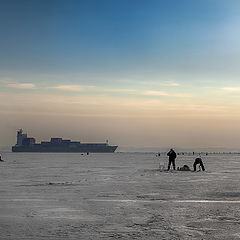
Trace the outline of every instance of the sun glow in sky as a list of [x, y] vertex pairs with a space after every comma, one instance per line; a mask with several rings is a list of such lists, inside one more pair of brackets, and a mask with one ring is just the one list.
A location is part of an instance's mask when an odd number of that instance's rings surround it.
[[110, 140], [110, 143], [122, 146], [145, 147], [182, 147], [186, 148], [209, 147], [239, 148], [240, 138], [240, 26], [240, 2], [236, 0], [203, 0], [199, 1], [185, 0], [115, 0], [86, 0], [82, 1], [72, 0], [67, 1], [59, 0], [21, 0], [1, 0], [0, 5], [0, 131], [0, 145], [15, 145], [16, 129], [22, 128], [38, 140], [47, 140], [51, 137], [61, 137], [90, 142]]

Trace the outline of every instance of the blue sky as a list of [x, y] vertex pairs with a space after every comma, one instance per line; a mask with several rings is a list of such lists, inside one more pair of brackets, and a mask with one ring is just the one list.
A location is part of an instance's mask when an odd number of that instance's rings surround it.
[[[83, 1], [9, 0], [1, 0], [0, 5], [0, 27], [1, 31], [0, 46], [0, 97], [12, 99], [12, 105], [0, 106], [1, 114], [7, 114], [5, 109], [14, 113], [21, 109], [30, 115], [41, 110], [42, 99], [51, 99], [55, 97], [57, 114], [63, 115], [76, 113], [85, 107], [85, 114], [89, 116], [94, 115], [96, 120], [98, 111], [115, 117], [123, 116], [127, 117], [138, 109], [135, 117], [150, 115], [158, 120], [162, 115], [153, 115], [160, 107], [165, 106], [164, 112], [175, 118], [179, 118], [179, 108], [185, 113], [185, 121], [190, 121], [189, 114], [200, 117], [197, 109], [201, 109], [201, 116], [208, 118], [214, 111], [229, 116], [230, 121], [234, 119], [239, 107], [236, 103], [240, 92], [239, 76], [240, 44], [239, 12], [240, 8], [240, 2], [236, 0], [203, 0], [199, 1], [185, 0], [180, 1], [174, 0], [120, 0]], [[97, 110], [88, 105], [87, 98], [102, 104]], [[78, 106], [70, 112], [63, 105], [78, 102]], [[6, 115], [6, 125], [8, 129], [22, 127], [14, 122], [8, 127], [8, 119]], [[28, 125], [19, 111], [18, 117], [22, 119], [22, 125], [28, 129]], [[35, 99], [36, 108], [34, 110], [29, 104], [30, 99]], [[120, 110], [117, 114], [110, 105], [110, 101]], [[153, 106], [151, 112], [146, 112], [145, 104]], [[177, 127], [174, 122], [168, 126], [166, 121], [165, 128]], [[18, 107], [19, 99], [28, 103]], [[117, 136], [115, 141], [124, 142], [124, 135], [120, 140]], [[51, 124], [45, 122], [44, 127], [51, 128]], [[140, 128], [149, 124], [146, 119]], [[156, 140], [149, 145], [158, 145]], [[127, 121], [119, 126], [126, 127]], [[117, 105], [126, 101], [125, 105]], [[152, 140], [150, 134], [147, 139]], [[31, 128], [36, 128], [33, 123]], [[86, 102], [84, 106], [80, 102]], [[111, 132], [113, 136], [118, 134]], [[180, 124], [179, 129], [184, 127]], [[227, 125], [222, 123], [222, 127]]]
[[[84, 76], [94, 74], [111, 78], [117, 73], [124, 77], [138, 73], [146, 76], [148, 71], [153, 75], [162, 72], [180, 73], [186, 69], [199, 74], [203, 69], [208, 72], [215, 71], [208, 69], [209, 62], [215, 60], [215, 70], [217, 72], [222, 63], [219, 58], [231, 53], [231, 47], [224, 44], [232, 45], [231, 39], [223, 35], [225, 27], [240, 19], [238, 18], [240, 1], [205, 0], [201, 1], [89, 1], [9, 1], [1, 1], [1, 37], [0, 41], [1, 53], [1, 71], [6, 74], [14, 72], [21, 76], [24, 71], [30, 74], [64, 74], [69, 75], [80, 74]], [[234, 29], [228, 34], [236, 34], [239, 38], [239, 29]]]

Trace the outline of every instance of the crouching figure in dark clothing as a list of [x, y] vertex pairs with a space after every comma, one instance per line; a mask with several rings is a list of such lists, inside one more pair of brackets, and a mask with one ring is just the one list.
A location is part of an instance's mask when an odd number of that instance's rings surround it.
[[171, 163], [173, 166], [174, 171], [176, 167], [175, 166], [175, 160], [177, 156], [174, 150], [173, 149], [169, 149], [171, 150], [166, 154], [169, 156], [168, 171], [170, 170]]
[[204, 167], [202, 159], [198, 157], [199, 158], [196, 158], [193, 165], [194, 171], [196, 171], [196, 168], [197, 164], [201, 164], [199, 166], [199, 171], [201, 166], [202, 171], [205, 171], [205, 167]]

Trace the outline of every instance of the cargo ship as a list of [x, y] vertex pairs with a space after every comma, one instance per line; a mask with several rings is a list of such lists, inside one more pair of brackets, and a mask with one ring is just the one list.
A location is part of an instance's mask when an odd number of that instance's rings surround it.
[[73, 141], [65, 139], [59, 138], [51, 138], [50, 142], [46, 141], [42, 141], [41, 143], [36, 143], [35, 138], [31, 137], [28, 137], [26, 133], [25, 132], [24, 134], [22, 129], [21, 129], [17, 131], [17, 142], [15, 146], [12, 146], [12, 152], [71, 152], [94, 153], [92, 152], [99, 153], [114, 153], [118, 146], [111, 146], [108, 144], [108, 140], [104, 143], [82, 143], [79, 141]]

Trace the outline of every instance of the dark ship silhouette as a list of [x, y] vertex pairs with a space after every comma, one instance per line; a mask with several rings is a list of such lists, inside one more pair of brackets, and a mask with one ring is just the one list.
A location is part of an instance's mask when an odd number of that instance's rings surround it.
[[80, 143], [80, 141], [75, 141], [67, 140], [60, 138], [51, 138], [50, 142], [44, 141], [40, 143], [36, 143], [35, 138], [29, 137], [28, 138], [26, 133], [22, 133], [24, 132], [21, 128], [17, 133], [17, 144], [14, 146], [12, 146], [12, 152], [84, 152], [88, 153], [91, 152], [106, 153], [110, 153], [114, 152], [117, 148], [119, 146], [110, 146], [106, 140], [106, 143]]

